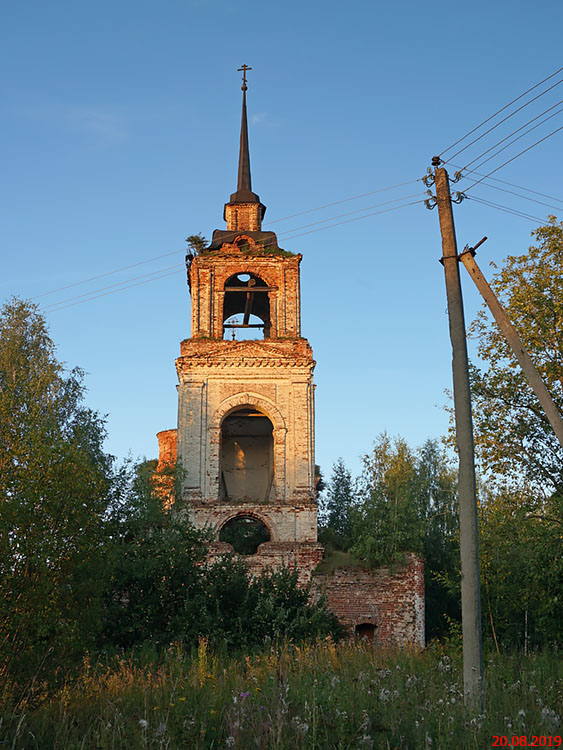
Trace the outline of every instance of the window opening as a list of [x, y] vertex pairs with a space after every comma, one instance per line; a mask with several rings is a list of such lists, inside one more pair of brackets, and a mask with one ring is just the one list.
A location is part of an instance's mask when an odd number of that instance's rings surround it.
[[232, 276], [226, 281], [224, 289], [223, 320], [223, 338], [236, 340], [253, 339], [262, 337], [269, 338], [271, 334], [270, 309], [269, 293], [271, 290], [262, 279], [252, 273], [240, 273]]
[[249, 322], [245, 325], [243, 322], [244, 319], [242, 314], [236, 314], [228, 318], [224, 324], [224, 339], [234, 341], [251, 340], [255, 340], [259, 337], [264, 338], [264, 322], [258, 316], [251, 314], [249, 317]]
[[225, 524], [222, 528], [219, 537], [219, 541], [231, 544], [237, 553], [243, 555], [251, 555], [256, 554], [260, 545], [265, 542], [270, 541], [270, 534], [267, 528], [262, 522], [255, 518], [250, 516], [238, 516]]
[[221, 427], [220, 470], [221, 482], [221, 500], [228, 502], [245, 502], [260, 503], [269, 502], [272, 491], [274, 476], [273, 426], [268, 417], [250, 407], [236, 411], [225, 418]]

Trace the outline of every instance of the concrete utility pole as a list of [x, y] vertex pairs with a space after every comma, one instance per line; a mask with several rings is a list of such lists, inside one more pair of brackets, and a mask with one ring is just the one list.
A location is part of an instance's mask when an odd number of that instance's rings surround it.
[[450, 334], [453, 356], [452, 364], [456, 438], [459, 461], [459, 477], [458, 481], [460, 536], [463, 656], [464, 697], [466, 705], [480, 706], [482, 685], [482, 651], [477, 512], [473, 433], [465, 323], [459, 271], [459, 265], [448, 175], [446, 169], [439, 167], [440, 161], [436, 156], [433, 160], [435, 186], [442, 242]]
[[487, 238], [483, 238], [474, 248], [469, 248], [460, 254], [460, 258], [476, 285], [492, 313], [501, 331], [510, 345], [523, 371], [538, 399], [561, 445], [563, 446], [563, 421], [559, 411], [529, 356], [518, 334], [505, 311], [483, 275], [474, 258], [474, 253], [477, 246], [481, 244]]

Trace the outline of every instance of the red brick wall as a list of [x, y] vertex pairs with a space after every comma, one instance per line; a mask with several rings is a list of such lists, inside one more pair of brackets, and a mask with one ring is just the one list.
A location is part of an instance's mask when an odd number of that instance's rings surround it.
[[409, 555], [405, 564], [394, 569], [382, 568], [373, 570], [340, 568], [331, 573], [313, 576], [318, 591], [326, 595], [329, 607], [352, 635], [356, 626], [365, 623], [375, 626], [375, 641], [383, 645], [405, 645], [410, 644], [420, 647], [424, 647], [424, 562], [414, 555]]

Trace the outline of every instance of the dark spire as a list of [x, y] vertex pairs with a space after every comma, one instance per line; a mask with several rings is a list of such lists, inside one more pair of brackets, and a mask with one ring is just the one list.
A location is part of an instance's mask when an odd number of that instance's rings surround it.
[[260, 203], [260, 199], [258, 195], [252, 192], [251, 183], [250, 161], [248, 137], [246, 98], [247, 85], [246, 82], [246, 72], [252, 69], [245, 64], [238, 70], [243, 72], [243, 81], [241, 89], [243, 93], [239, 157], [238, 174], [237, 191], [231, 195], [230, 203]]

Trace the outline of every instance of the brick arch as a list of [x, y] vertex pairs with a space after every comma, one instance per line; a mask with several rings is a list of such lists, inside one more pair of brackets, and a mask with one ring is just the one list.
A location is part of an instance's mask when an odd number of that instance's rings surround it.
[[248, 274], [256, 276], [263, 280], [270, 288], [276, 285], [274, 278], [275, 272], [268, 268], [258, 268], [251, 258], [240, 257], [240, 262], [237, 257], [236, 270], [232, 270], [235, 264], [233, 263], [217, 277], [217, 282], [221, 285], [221, 289], [225, 287], [226, 282], [231, 278], [240, 274]]
[[246, 407], [253, 407], [260, 411], [269, 418], [272, 423], [274, 430], [274, 438], [277, 431], [287, 431], [284, 418], [275, 404], [271, 401], [258, 394], [251, 392], [245, 392], [238, 394], [232, 395], [221, 402], [213, 415], [210, 426], [210, 430], [216, 430], [220, 431], [223, 420], [232, 413], [238, 409]]
[[276, 501], [283, 502], [285, 498], [286, 484], [286, 445], [287, 427], [283, 416], [278, 408], [273, 402], [259, 394], [248, 391], [230, 396], [221, 402], [210, 419], [209, 428], [209, 435], [211, 447], [209, 458], [209, 475], [216, 478], [216, 485], [212, 493], [219, 497], [219, 459], [221, 428], [223, 421], [228, 415], [241, 408], [248, 407], [254, 408], [262, 412], [272, 422], [273, 428], [274, 454], [274, 497]]
[[262, 514], [261, 514], [255, 510], [236, 509], [222, 517], [220, 522], [217, 527], [217, 532], [216, 536], [218, 540], [222, 530], [226, 524], [238, 518], [242, 518], [247, 517], [252, 518], [264, 525], [270, 536], [270, 541], [276, 541], [274, 529], [274, 524]]

